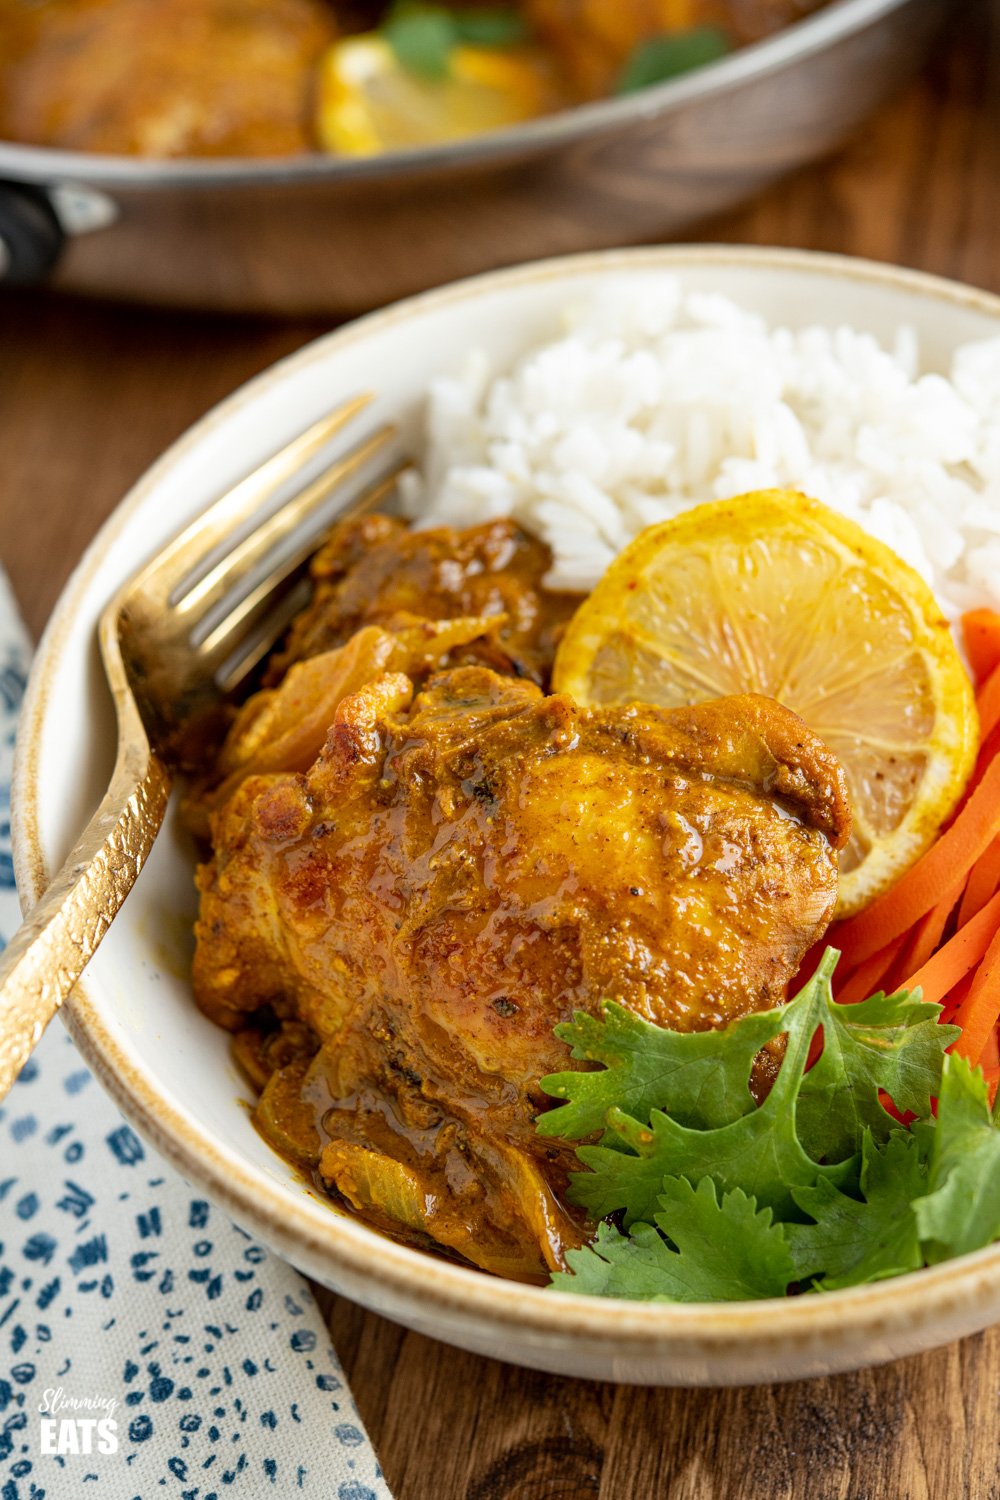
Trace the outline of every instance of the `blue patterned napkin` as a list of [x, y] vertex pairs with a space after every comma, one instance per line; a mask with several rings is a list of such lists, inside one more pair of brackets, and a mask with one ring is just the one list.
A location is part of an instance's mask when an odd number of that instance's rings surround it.
[[[392, 1500], [318, 1310], [302, 1277], [231, 1224], [137, 1137], [100, 1090], [60, 1023], [54, 1022], [0, 1110], [0, 1500], [67, 1500], [94, 1485], [100, 1500], [225, 1500], [231, 1496], [321, 1497], [325, 1500]], [[0, 948], [19, 922], [10, 848], [9, 793], [15, 717], [27, 675], [28, 643], [0, 568]]]

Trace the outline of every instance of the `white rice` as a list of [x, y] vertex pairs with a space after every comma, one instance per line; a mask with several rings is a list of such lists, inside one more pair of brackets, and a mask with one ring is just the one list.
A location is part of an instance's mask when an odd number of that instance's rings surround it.
[[461, 374], [436, 379], [430, 390], [423, 474], [410, 481], [403, 503], [420, 524], [460, 525], [510, 515], [549, 543], [555, 560], [547, 582], [558, 589], [590, 589], [619, 550], [640, 530], [706, 500], [777, 485], [802, 490], [856, 521], [903, 556], [929, 583], [949, 617], [982, 604], [1000, 605], [1000, 337], [966, 345], [956, 351], [949, 377], [922, 372], [914, 331], [901, 328], [891, 350], [852, 327], [769, 328], [762, 319], [721, 296], [682, 292], [674, 277], [656, 274], [616, 279], [599, 296], [565, 314], [563, 335], [528, 352], [507, 372], [494, 371], [483, 351], [473, 352]]

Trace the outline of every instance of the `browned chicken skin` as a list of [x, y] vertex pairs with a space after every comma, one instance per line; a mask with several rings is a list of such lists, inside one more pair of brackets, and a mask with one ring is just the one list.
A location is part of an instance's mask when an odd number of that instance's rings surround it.
[[472, 660], [547, 684], [559, 636], [579, 603], [579, 596], [545, 590], [542, 580], [552, 564], [548, 547], [506, 518], [458, 531], [447, 526], [412, 532], [404, 522], [380, 514], [339, 524], [314, 560], [310, 570], [316, 587], [312, 604], [296, 620], [284, 652], [275, 658], [268, 679], [276, 682], [291, 663], [344, 644], [362, 624], [394, 626], [415, 618], [438, 620], [475, 616], [498, 618], [498, 630], [481, 638], [456, 659]]
[[[542, 581], [552, 562], [549, 548], [506, 518], [461, 530], [445, 527], [412, 532], [402, 520], [373, 514], [337, 524], [309, 567], [315, 592], [309, 605], [296, 617], [282, 651], [272, 654], [265, 679], [267, 687], [246, 702], [234, 723], [210, 724], [194, 734], [191, 746], [176, 746], [176, 757], [192, 775], [184, 811], [191, 830], [200, 838], [208, 835], [208, 813], [244, 775], [274, 769], [306, 770], [320, 752], [338, 700], [382, 671], [403, 670], [418, 683], [433, 671], [472, 661], [547, 686], [558, 641], [581, 596], [547, 590]], [[329, 670], [328, 654], [350, 642], [351, 654]], [[213, 760], [206, 747], [229, 730], [220, 754]], [[377, 643], [371, 632], [382, 627], [393, 633]]]
[[310, 1061], [305, 1047], [268, 1082], [257, 1115], [265, 1132], [378, 1222], [408, 1227], [492, 1270], [531, 1278], [556, 1263], [580, 1233], [559, 1202], [569, 1158], [534, 1132], [541, 1075], [573, 1064], [552, 1034], [555, 1023], [611, 997], [658, 1023], [699, 1030], [780, 1000], [802, 957], [831, 918], [837, 891], [837, 854], [850, 828], [840, 765], [795, 716], [769, 700], [742, 696], [671, 713], [643, 707], [589, 710], [478, 666], [443, 672], [415, 697], [404, 673], [386, 675], [341, 702], [322, 753], [307, 772], [249, 777], [214, 820], [215, 857], [198, 875], [202, 896], [194, 974], [198, 1003], [215, 1021], [237, 1030], [261, 1007], [309, 1028], [321, 1045]]
[[333, 12], [324, 0], [34, 0], [0, 0], [0, 137], [71, 150], [153, 156], [285, 155], [314, 149], [312, 75], [321, 52], [337, 35]]

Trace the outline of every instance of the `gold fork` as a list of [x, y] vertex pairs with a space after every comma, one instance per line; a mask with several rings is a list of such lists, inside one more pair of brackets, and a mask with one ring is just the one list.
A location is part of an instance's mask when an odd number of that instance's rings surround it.
[[246, 678], [285, 629], [301, 600], [304, 566], [321, 539], [307, 525], [322, 508], [325, 523], [375, 507], [390, 494], [405, 464], [397, 462], [326, 516], [325, 502], [389, 447], [393, 429], [378, 427], [249, 531], [246, 526], [371, 400], [367, 395], [349, 400], [311, 426], [218, 499], [124, 585], [103, 611], [99, 628], [101, 654], [117, 712], [118, 748], [112, 778], [104, 799], [45, 894], [0, 957], [0, 1100], [4, 1097], [45, 1028], [82, 973], [135, 882], [163, 820], [184, 733]]

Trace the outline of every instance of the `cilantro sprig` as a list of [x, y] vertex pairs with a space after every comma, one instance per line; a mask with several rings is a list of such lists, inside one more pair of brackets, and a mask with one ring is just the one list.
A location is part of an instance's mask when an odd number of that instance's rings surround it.
[[930, 1264], [979, 1248], [1000, 1237], [1000, 1133], [996, 1112], [991, 1116], [986, 1085], [981, 1070], [972, 1068], [960, 1057], [950, 1056], [943, 1072], [936, 1124], [923, 1124], [916, 1130], [929, 1158], [929, 1192], [914, 1204], [919, 1232]]
[[[581, 1012], [555, 1031], [577, 1060], [600, 1065], [596, 1070], [562, 1072], [541, 1080], [545, 1092], [561, 1102], [537, 1121], [540, 1133], [581, 1141], [570, 1196], [603, 1222], [592, 1244], [567, 1255], [569, 1270], [552, 1276], [556, 1289], [643, 1300], [701, 1301], [779, 1296], [789, 1291], [825, 1291], [882, 1279], [1000, 1239], [1000, 1121], [991, 1115], [983, 1075], [945, 1051], [959, 1031], [938, 1021], [941, 1009], [904, 990], [843, 1007], [833, 1000], [831, 980], [839, 955], [829, 949], [812, 978], [790, 1003], [711, 1032], [679, 1033], [655, 1026], [608, 1002], [598, 1018]], [[785, 1052], [776, 1078], [763, 1103], [756, 1104], [749, 1085], [755, 1057], [781, 1036]], [[918, 1118], [910, 1129], [885, 1107], [885, 1099]], [[819, 1060], [808, 1066], [817, 1035], [823, 1040]]]
[[463, 12], [420, 0], [397, 0], [380, 28], [401, 65], [409, 71], [428, 80], [441, 80], [447, 77], [453, 51], [460, 46], [507, 48], [522, 42], [528, 37], [528, 30], [522, 18], [514, 11], [502, 8]]
[[769, 1209], [758, 1210], [751, 1199], [738, 1188], [720, 1199], [712, 1178], [703, 1178], [696, 1189], [685, 1178], [667, 1178], [664, 1182], [655, 1224], [637, 1224], [629, 1236], [603, 1223], [592, 1245], [566, 1254], [572, 1273], [554, 1273], [551, 1285], [564, 1290], [633, 1300], [670, 1301], [743, 1300], [782, 1295], [795, 1272], [787, 1244]]
[[731, 49], [729, 38], [722, 29], [712, 26], [703, 26], [679, 32], [661, 34], [639, 42], [628, 58], [617, 81], [616, 92], [620, 94], [632, 93], [700, 68], [726, 55]]

